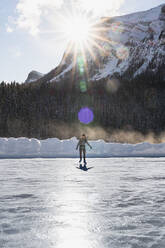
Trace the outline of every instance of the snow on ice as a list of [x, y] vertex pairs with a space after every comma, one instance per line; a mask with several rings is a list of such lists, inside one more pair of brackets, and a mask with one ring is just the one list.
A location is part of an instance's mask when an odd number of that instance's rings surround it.
[[[0, 158], [37, 158], [41, 157], [46, 158], [78, 157], [79, 153], [76, 149], [77, 142], [78, 142], [77, 138], [73, 137], [73, 138], [66, 140], [60, 140], [56, 138], [51, 138], [46, 140], [42, 140], [23, 138], [0, 138]], [[133, 157], [140, 156], [144, 157], [151, 156], [165, 156], [165, 143], [157, 144], [144, 143], [134, 144], [107, 143], [102, 140], [96, 141], [89, 141], [93, 148], [94, 149], [90, 150], [87, 145], [87, 157], [123, 157]]]

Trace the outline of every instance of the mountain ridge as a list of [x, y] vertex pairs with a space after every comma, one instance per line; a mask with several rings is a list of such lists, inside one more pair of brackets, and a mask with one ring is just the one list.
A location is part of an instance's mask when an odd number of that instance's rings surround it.
[[34, 70], [32, 71], [28, 74], [27, 80], [26, 78], [25, 83], [29, 83], [34, 82], [39, 79], [43, 77], [44, 75], [44, 74]]
[[[103, 29], [106, 29], [101, 34], [105, 41], [98, 41], [98, 45], [102, 46], [104, 51], [103, 53], [96, 48], [94, 48], [96, 63], [93, 60], [92, 55], [88, 53], [86, 57], [88, 70], [90, 72], [88, 76], [88, 81], [98, 81], [104, 78], [122, 77], [128, 80], [135, 78], [143, 73], [148, 72], [155, 75], [164, 67], [165, 55], [165, 5], [163, 4], [156, 7], [145, 11], [109, 18], [111, 17], [104, 17], [97, 23], [103, 25]], [[57, 67], [37, 80], [37, 82], [46, 83], [59, 82], [65, 78], [69, 79], [77, 67], [77, 65], [73, 63], [73, 56], [72, 52], [67, 53], [67, 48], [61, 62]], [[165, 73], [163, 73], [161, 77], [165, 78]]]

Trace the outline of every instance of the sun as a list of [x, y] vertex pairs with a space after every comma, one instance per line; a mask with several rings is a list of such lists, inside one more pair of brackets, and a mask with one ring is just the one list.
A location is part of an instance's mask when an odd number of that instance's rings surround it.
[[[99, 19], [89, 15], [89, 13], [80, 12], [76, 13], [71, 12], [67, 12], [60, 17], [60, 31], [62, 39], [66, 42], [67, 48], [63, 58], [64, 59], [72, 54], [74, 69], [76, 64], [79, 64], [79, 59], [81, 56], [81, 61], [83, 61], [83, 66], [77, 65], [82, 68], [80, 68], [80, 74], [84, 74], [84, 73], [88, 74], [88, 69], [89, 57], [91, 57], [93, 61], [96, 65], [100, 65], [98, 60], [99, 56], [97, 56], [96, 49], [100, 55], [105, 54], [106, 52], [102, 45], [102, 42], [106, 42], [106, 39], [104, 38], [105, 26], [103, 25], [103, 21]], [[73, 69], [73, 76], [75, 71]]]
[[65, 18], [63, 21], [62, 29], [61, 30], [64, 35], [65, 39], [69, 42], [73, 43], [73, 45], [80, 46], [85, 46], [86, 43], [90, 40], [92, 36], [92, 32], [93, 22], [91, 19], [84, 15], [76, 14], [78, 15], [73, 15], [65, 17]]
[[69, 41], [74, 42], [72, 43], [76, 43], [80, 45], [81, 45], [85, 43], [89, 40], [90, 36], [90, 32], [92, 32], [92, 29], [90, 21], [87, 18], [78, 16], [77, 17], [73, 17], [73, 18], [68, 20], [68, 22], [66, 26], [66, 35]]

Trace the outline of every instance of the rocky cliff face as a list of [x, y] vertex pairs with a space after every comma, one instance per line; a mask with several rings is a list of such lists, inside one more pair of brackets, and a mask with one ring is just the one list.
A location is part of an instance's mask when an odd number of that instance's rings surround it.
[[28, 83], [36, 81], [44, 76], [45, 75], [36, 71], [31, 71], [33, 72], [30, 72], [25, 82], [26, 83]]

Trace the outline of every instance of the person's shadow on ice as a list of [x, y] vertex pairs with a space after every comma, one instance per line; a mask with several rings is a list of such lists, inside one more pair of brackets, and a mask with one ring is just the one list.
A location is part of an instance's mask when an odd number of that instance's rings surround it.
[[87, 170], [94, 168], [92, 167], [91, 167], [87, 168], [85, 163], [84, 165], [84, 167], [81, 163], [79, 167], [76, 168], [83, 170], [84, 171], [89, 171]]

